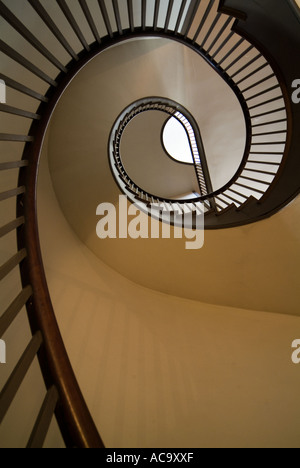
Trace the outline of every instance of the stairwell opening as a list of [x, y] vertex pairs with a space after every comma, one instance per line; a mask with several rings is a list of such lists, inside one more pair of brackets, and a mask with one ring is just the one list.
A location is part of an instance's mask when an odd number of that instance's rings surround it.
[[166, 152], [166, 154], [176, 161], [187, 164], [193, 164], [194, 162], [188, 135], [184, 127], [180, 121], [174, 117], [170, 117], [167, 121], [162, 131], [162, 138], [163, 146]]

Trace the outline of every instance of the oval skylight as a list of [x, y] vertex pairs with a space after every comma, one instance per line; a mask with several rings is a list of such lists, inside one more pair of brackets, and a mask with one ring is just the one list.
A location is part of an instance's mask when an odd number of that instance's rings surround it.
[[166, 151], [171, 157], [177, 161], [182, 163], [193, 164], [193, 158], [188, 137], [187, 133], [184, 127], [179, 120], [172, 116], [167, 122], [164, 127], [162, 137], [164, 147]]

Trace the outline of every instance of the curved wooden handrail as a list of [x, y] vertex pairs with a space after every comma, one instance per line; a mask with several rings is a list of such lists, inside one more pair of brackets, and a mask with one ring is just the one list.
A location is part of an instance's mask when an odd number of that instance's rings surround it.
[[49, 101], [48, 105], [42, 104], [39, 112], [42, 117], [38, 123], [34, 122], [29, 133], [34, 136], [34, 141], [25, 147], [23, 159], [30, 161], [28, 165], [20, 170], [19, 177], [19, 185], [25, 184], [26, 190], [25, 194], [19, 197], [17, 203], [17, 213], [23, 213], [26, 222], [18, 232], [18, 243], [19, 249], [26, 246], [27, 254], [26, 261], [20, 266], [23, 285], [31, 284], [33, 292], [32, 300], [27, 304], [28, 314], [33, 334], [37, 329], [42, 333], [43, 343], [39, 357], [41, 368], [47, 388], [55, 384], [59, 397], [59, 402], [55, 412], [65, 442], [68, 447], [89, 448], [104, 448], [103, 442], [94, 423], [80, 389], [69, 359], [56, 319], [47, 284], [40, 247], [37, 217], [37, 182], [39, 161], [44, 138], [53, 110], [59, 97], [65, 88], [65, 79]]

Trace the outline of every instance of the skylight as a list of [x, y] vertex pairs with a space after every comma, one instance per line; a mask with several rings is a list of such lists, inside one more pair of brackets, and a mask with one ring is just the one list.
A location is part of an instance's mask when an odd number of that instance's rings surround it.
[[162, 136], [164, 147], [166, 151], [171, 157], [177, 161], [182, 163], [193, 164], [193, 158], [190, 145], [188, 136], [186, 131], [184, 127], [179, 120], [172, 116], [167, 122], [164, 127]]

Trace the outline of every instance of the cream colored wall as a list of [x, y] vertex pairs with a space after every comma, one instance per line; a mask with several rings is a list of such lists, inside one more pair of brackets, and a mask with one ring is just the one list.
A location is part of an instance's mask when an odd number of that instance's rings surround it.
[[[49, 139], [49, 163], [54, 189], [65, 216], [78, 236], [96, 256], [122, 275], [144, 287], [185, 298], [232, 307], [299, 315], [300, 209], [300, 196], [289, 206], [269, 219], [257, 223], [236, 228], [206, 231], [204, 245], [199, 251], [189, 251], [185, 250], [185, 240], [177, 239], [170, 241], [163, 239], [116, 240], [108, 239], [100, 243], [96, 233], [96, 207], [103, 202], [117, 203], [120, 192], [110, 170], [107, 148], [110, 133], [115, 120], [122, 110], [130, 103], [143, 96], [168, 96], [184, 105], [193, 114], [200, 126], [204, 142], [210, 142], [207, 154], [211, 154], [212, 149], [229, 163], [227, 167], [238, 168], [233, 161], [224, 156], [224, 147], [228, 150], [227, 139], [233, 143], [243, 135], [241, 127], [242, 118], [235, 112], [228, 86], [214, 73], [216, 81], [212, 80], [206, 64], [201, 58], [185, 47], [169, 41], [152, 40], [148, 41], [132, 41], [106, 51], [90, 62], [74, 79], [59, 102], [54, 114]], [[134, 146], [130, 149], [137, 168], [135, 175], [138, 180], [145, 180], [138, 172], [152, 175], [141, 154], [141, 145]], [[161, 187], [170, 189], [162, 174], [156, 181]], [[125, 77], [119, 87], [119, 76]], [[223, 114], [218, 111], [222, 102]], [[225, 139], [218, 137], [219, 130]], [[221, 122], [226, 122], [226, 132]], [[166, 181], [170, 173], [166, 171], [165, 176]]]
[[229, 308], [181, 299], [146, 289], [131, 282], [107, 267], [80, 242], [68, 225], [59, 208], [51, 184], [44, 152], [39, 183], [39, 219], [45, 267], [56, 313], [71, 360], [90, 409], [107, 447], [111, 448], [124, 447], [300, 447], [300, 405], [299, 401], [300, 367], [291, 362], [291, 342], [300, 336], [300, 317]]

